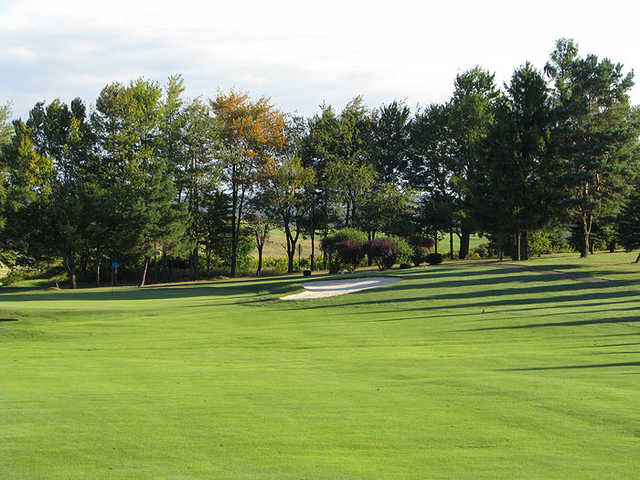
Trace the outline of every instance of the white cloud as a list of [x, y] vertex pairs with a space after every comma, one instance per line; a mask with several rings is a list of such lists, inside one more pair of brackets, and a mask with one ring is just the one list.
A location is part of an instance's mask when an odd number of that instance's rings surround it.
[[0, 51], [0, 58], [11, 60], [22, 61], [32, 61], [38, 58], [37, 54], [28, 48], [21, 46], [15, 46], [6, 48]]
[[0, 102], [14, 99], [17, 113], [23, 115], [36, 100], [81, 96], [91, 103], [103, 85], [111, 81], [127, 81], [140, 74], [162, 82], [171, 73], [183, 73], [191, 96], [214, 95], [217, 90], [233, 87], [268, 96], [283, 109], [312, 113], [323, 99], [340, 107], [359, 93], [371, 104], [406, 97], [411, 104], [441, 101], [448, 97], [456, 74], [477, 64], [496, 72], [499, 83], [508, 80], [513, 68], [530, 59], [541, 69], [557, 38], [564, 36], [576, 38], [583, 53], [591, 52], [623, 62], [628, 69], [640, 66], [635, 50], [638, 40], [633, 15], [594, 1], [552, 2], [548, 0], [532, 3], [463, 1], [452, 4], [399, 0], [392, 2], [330, 0], [322, 2], [270, 1], [201, 2], [186, 0], [179, 2], [116, 0], [108, 2], [22, 0], [0, 13], [0, 44], [7, 46], [0, 54], [0, 68], [4, 74]]

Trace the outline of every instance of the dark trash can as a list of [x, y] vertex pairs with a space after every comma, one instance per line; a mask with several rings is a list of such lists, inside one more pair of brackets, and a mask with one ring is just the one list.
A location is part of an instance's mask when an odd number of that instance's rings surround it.
[[312, 276], [311, 275], [311, 270], [304, 270], [303, 272], [303, 276], [306, 277]]

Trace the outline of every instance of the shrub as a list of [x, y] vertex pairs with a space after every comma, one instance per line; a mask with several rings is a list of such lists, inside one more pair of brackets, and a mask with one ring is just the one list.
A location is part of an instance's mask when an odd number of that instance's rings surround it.
[[488, 243], [483, 243], [472, 249], [471, 249], [470, 253], [470, 257], [473, 258], [486, 258], [491, 256], [491, 254], [490, 247]]
[[336, 245], [341, 242], [346, 241], [353, 241], [364, 245], [367, 241], [367, 236], [364, 232], [351, 228], [345, 228], [328, 235], [326, 238], [322, 239], [322, 249], [332, 253], [336, 251]]
[[27, 272], [21, 270], [15, 269], [11, 269], [4, 277], [0, 279], [0, 285], [8, 286], [14, 284], [27, 278]]
[[396, 262], [399, 251], [397, 244], [390, 238], [384, 237], [379, 237], [369, 242], [367, 246], [367, 252], [381, 271], [387, 268], [391, 268]]
[[337, 256], [343, 265], [347, 266], [350, 271], [354, 271], [365, 255], [365, 249], [364, 244], [353, 240], [344, 240], [335, 244], [335, 249]]
[[[329, 235], [321, 241], [322, 248], [328, 257], [329, 273], [339, 273], [340, 270], [347, 265], [352, 266], [355, 268], [359, 262], [353, 263], [353, 259], [355, 244], [359, 244], [361, 248], [367, 243], [367, 236], [364, 232], [351, 228], [344, 228]], [[339, 253], [339, 249], [347, 256], [346, 262]], [[337, 247], [344, 242], [348, 242], [352, 246], [348, 248], [344, 245]]]
[[398, 249], [398, 253], [396, 259], [396, 263], [403, 264], [410, 264], [412, 261], [412, 257], [414, 253], [414, 249], [410, 245], [404, 238], [396, 236], [388, 236], [396, 245]]
[[429, 254], [430, 254], [429, 249], [423, 246], [415, 246], [413, 249], [413, 253], [411, 259], [413, 263], [416, 267], [421, 265], [421, 264], [426, 262]]
[[441, 254], [437, 253], [432, 253], [428, 255], [426, 260], [428, 264], [433, 265], [441, 264], [443, 260], [443, 256]]

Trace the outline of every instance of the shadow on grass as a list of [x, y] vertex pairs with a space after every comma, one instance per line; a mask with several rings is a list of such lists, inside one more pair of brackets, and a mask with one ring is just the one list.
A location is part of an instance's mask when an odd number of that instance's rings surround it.
[[[353, 307], [370, 305], [380, 306], [385, 305], [398, 306], [389, 312], [424, 310], [460, 309], [462, 308], [531, 305], [590, 300], [607, 300], [628, 297], [640, 297], [640, 292], [629, 290], [611, 290], [611, 284], [569, 282], [564, 284], [549, 283], [542, 285], [518, 288], [506, 288], [496, 289], [484, 288], [477, 290], [448, 293], [430, 294], [440, 290], [439, 284], [423, 285], [408, 285], [398, 284], [390, 287], [396, 292], [414, 289], [421, 289], [425, 295], [418, 296], [385, 298], [372, 298], [368, 300], [351, 302], [347, 301], [325, 305], [296, 306], [292, 309], [309, 310], [327, 308], [328, 306]], [[422, 305], [416, 307], [402, 308], [401, 304], [409, 304], [422, 301]], [[467, 281], [466, 286], [481, 285], [487, 286], [486, 282]], [[445, 305], [428, 305], [435, 301], [452, 301]], [[488, 299], [480, 302], [458, 302], [471, 299], [485, 298]], [[377, 307], [372, 313], [383, 313]], [[559, 292], [565, 292], [565, 295], [555, 295]], [[621, 286], [621, 282], [617, 282], [617, 286]]]
[[465, 331], [481, 331], [504, 330], [531, 329], [535, 328], [556, 327], [566, 327], [605, 324], [628, 323], [633, 323], [640, 322], [640, 316], [635, 315], [633, 316], [606, 318], [587, 320], [560, 322], [532, 323], [523, 325], [518, 325], [494, 327], [487, 327], [464, 330]]
[[294, 284], [299, 283], [301, 279], [271, 281], [258, 280], [250, 283], [246, 282], [227, 282], [223, 285], [214, 283], [208, 284], [197, 284], [189, 286], [167, 288], [166, 286], [137, 288], [119, 288], [112, 290], [107, 289], [93, 290], [68, 290], [53, 292], [46, 292], [30, 290], [33, 295], [18, 293], [0, 293], [0, 302], [5, 301], [116, 301], [151, 300], [196, 297], [223, 297], [229, 299], [236, 297], [245, 298], [253, 296], [263, 296], [281, 294], [292, 290]]
[[515, 369], [503, 369], [500, 371], [539, 371], [554, 370], [577, 369], [605, 368], [614, 367], [619, 367], [640, 366], [640, 361], [633, 362], [621, 362], [611, 363], [597, 364], [575, 365], [545, 367], [513, 368]]

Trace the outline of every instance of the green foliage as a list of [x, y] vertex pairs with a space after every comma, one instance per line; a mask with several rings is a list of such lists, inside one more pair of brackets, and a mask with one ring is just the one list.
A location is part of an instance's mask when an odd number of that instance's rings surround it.
[[367, 242], [367, 234], [361, 231], [353, 228], [343, 228], [329, 235], [321, 241], [322, 249], [330, 253], [335, 252], [335, 245], [340, 242], [345, 241], [351, 241], [363, 244]]
[[470, 250], [472, 258], [488, 258], [496, 254], [491, 249], [489, 243], [483, 243]]
[[[252, 235], [251, 232], [246, 229], [242, 229], [238, 238], [238, 242], [236, 256], [237, 267], [238, 271], [247, 271], [252, 263], [251, 253], [255, 247], [255, 240]], [[233, 246], [231, 242], [227, 241], [220, 244], [216, 250], [219, 256], [219, 265], [225, 268], [230, 269], [232, 265], [233, 253]]]
[[415, 267], [417, 267], [426, 262], [427, 258], [430, 253], [429, 249], [427, 247], [419, 246], [413, 246], [413, 253], [411, 259]]
[[398, 250], [396, 261], [396, 263], [405, 264], [411, 263], [414, 251], [410, 244], [404, 238], [393, 235], [388, 236], [395, 244]]
[[563, 160], [561, 181], [566, 195], [566, 209], [575, 224], [580, 226], [582, 239], [579, 243], [582, 256], [586, 256], [591, 249], [589, 244], [592, 226], [608, 215], [614, 215], [619, 211], [629, 187], [629, 179], [634, 173], [634, 158], [637, 154], [637, 142], [640, 131], [640, 123], [637, 110], [632, 108], [629, 102], [629, 93], [634, 84], [632, 72], [624, 74], [622, 64], [615, 64], [606, 58], [601, 60], [595, 55], [579, 56], [577, 46], [572, 40], [560, 39], [545, 70], [554, 84], [553, 94], [555, 119], [553, 135], [556, 154]]
[[624, 206], [618, 217], [617, 226], [617, 232], [620, 243], [627, 251], [634, 250], [640, 248], [640, 194], [637, 189]]

